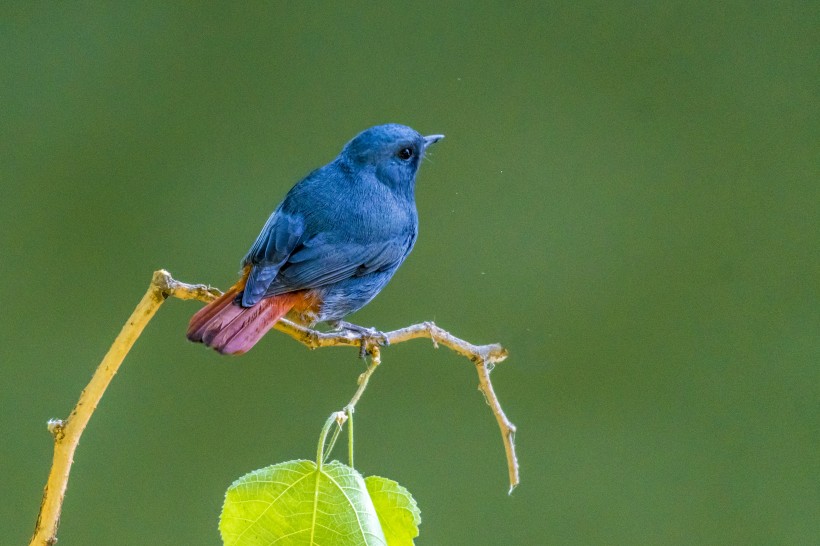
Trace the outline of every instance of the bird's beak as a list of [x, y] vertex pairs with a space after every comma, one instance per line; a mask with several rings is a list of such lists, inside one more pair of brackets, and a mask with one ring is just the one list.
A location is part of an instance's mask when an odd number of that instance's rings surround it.
[[433, 135], [425, 136], [424, 139], [424, 148], [426, 149], [431, 145], [439, 141], [444, 138], [444, 135]]

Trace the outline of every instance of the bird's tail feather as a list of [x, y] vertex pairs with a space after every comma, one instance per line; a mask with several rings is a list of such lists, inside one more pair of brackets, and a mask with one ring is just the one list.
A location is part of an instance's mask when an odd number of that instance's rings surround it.
[[218, 298], [200, 310], [191, 318], [187, 333], [188, 339], [195, 342], [201, 342], [223, 354], [241, 354], [252, 348], [266, 332], [298, 302], [299, 294], [288, 293], [264, 299], [252, 307], [246, 308], [235, 302], [236, 296], [244, 287], [244, 283], [238, 283]]

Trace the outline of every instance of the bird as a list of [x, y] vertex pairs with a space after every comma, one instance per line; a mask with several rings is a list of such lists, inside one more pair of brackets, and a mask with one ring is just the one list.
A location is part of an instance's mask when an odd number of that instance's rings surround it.
[[210, 347], [223, 354], [247, 353], [284, 315], [309, 328], [322, 321], [335, 330], [351, 330], [361, 335], [364, 350], [364, 336], [376, 331], [345, 322], [343, 318], [367, 305], [385, 286], [414, 247], [418, 234], [418, 217], [415, 199], [416, 174], [428, 148], [443, 138], [440, 134], [424, 136], [408, 126], [392, 123], [368, 128], [349, 141], [333, 161], [313, 171], [292, 187], [270, 216], [250, 249], [241, 261], [241, 278], [223, 294], [201, 309], [190, 319], [186, 338]]

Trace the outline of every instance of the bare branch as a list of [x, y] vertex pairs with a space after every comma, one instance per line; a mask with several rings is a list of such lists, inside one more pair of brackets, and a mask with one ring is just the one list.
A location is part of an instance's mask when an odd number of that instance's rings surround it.
[[149, 288], [131, 315], [100, 364], [86, 388], [82, 391], [78, 403], [65, 421], [51, 420], [48, 427], [54, 437], [54, 450], [52, 466], [44, 492], [34, 534], [30, 542], [31, 545], [53, 545], [57, 540], [56, 536], [62, 505], [75, 452], [81, 436], [86, 426], [109, 384], [118, 370], [123, 360], [147, 324], [170, 293], [163, 290], [159, 284], [165, 276], [170, 277], [167, 272], [159, 271], [155, 273]]
[[381, 360], [380, 351], [378, 347], [371, 348], [371, 360], [366, 370], [358, 377], [358, 387], [350, 401], [345, 407], [341, 415], [345, 415], [353, 413], [356, 405], [363, 394], [368, 384], [370, 378], [380, 364]]
[[[454, 336], [431, 322], [425, 322], [381, 334], [385, 341], [384, 345], [392, 345], [413, 339], [430, 338], [436, 347], [442, 345], [469, 359], [475, 364], [479, 380], [479, 388], [495, 416], [500, 429], [507, 459], [511, 494], [520, 481], [519, 470], [514, 441], [516, 427], [506, 416], [494, 391], [490, 377], [490, 373], [494, 366], [508, 357], [508, 351], [499, 344], [477, 346]], [[331, 346], [348, 346], [359, 347], [363, 342], [367, 344], [366, 351], [375, 356], [373, 352], [379, 345], [374, 337], [365, 339], [353, 332], [330, 333], [320, 332], [283, 319], [273, 327], [312, 349]], [[351, 402], [354, 406], [379, 362], [377, 359], [375, 367], [372, 363], [367, 371], [362, 374], [356, 395]]]
[[[107, 388], [129, 351], [158, 309], [167, 298], [194, 299], [207, 303], [218, 297], [222, 292], [208, 285], [183, 283], [176, 280], [165, 270], [158, 270], [154, 274], [148, 289], [101, 362], [68, 418], [64, 420], [55, 419], [49, 420], [48, 427], [54, 438], [54, 452], [51, 470], [45, 488], [38, 517], [30, 546], [54, 545], [56, 541], [62, 505], [75, 452], [83, 431]], [[357, 391], [346, 408], [351, 412], [366, 388], [368, 380], [380, 363], [380, 347], [419, 338], [430, 338], [436, 346], [442, 345], [469, 359], [475, 364], [479, 379], [479, 387], [498, 422], [507, 457], [511, 492], [519, 482], [518, 466], [514, 443], [515, 426], [507, 419], [494, 392], [490, 378], [491, 367], [507, 358], [508, 352], [499, 344], [477, 346], [453, 336], [430, 321], [381, 334], [365, 337], [352, 332], [324, 333], [282, 319], [274, 327], [311, 349], [333, 346], [350, 346], [364, 349], [372, 358], [367, 370], [361, 374]]]

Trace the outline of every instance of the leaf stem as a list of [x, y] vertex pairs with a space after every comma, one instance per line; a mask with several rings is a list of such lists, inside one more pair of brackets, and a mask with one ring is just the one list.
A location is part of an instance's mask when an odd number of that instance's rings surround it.
[[317, 449], [317, 455], [316, 462], [318, 470], [321, 470], [324, 462], [325, 444], [329, 430], [333, 423], [337, 421], [337, 412], [334, 412], [326, 421], [321, 431]]
[[351, 468], [355, 468], [354, 463], [354, 431], [353, 416], [354, 408], [349, 406], [345, 408], [348, 420], [348, 436], [349, 440], [348, 445], [348, 453], [349, 465]]
[[333, 433], [325, 448], [324, 461], [326, 462], [330, 457], [335, 446], [337, 440], [342, 430], [342, 424], [340, 424], [337, 417], [337, 427], [333, 429]]

